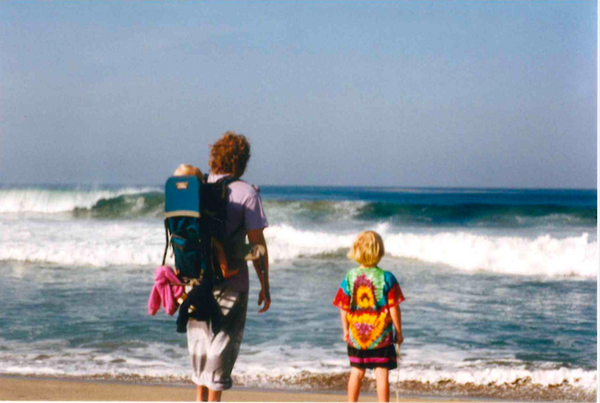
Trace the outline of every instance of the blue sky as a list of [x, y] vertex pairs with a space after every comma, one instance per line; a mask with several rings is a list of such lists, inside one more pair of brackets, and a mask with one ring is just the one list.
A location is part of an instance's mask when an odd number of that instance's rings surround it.
[[228, 129], [247, 135], [254, 149], [245, 179], [258, 184], [484, 187], [543, 187], [596, 188], [597, 178], [597, 4], [590, 1], [535, 1], [244, 2], [17, 2], [0, 0], [0, 183], [92, 183], [159, 184], [182, 162], [194, 163], [206, 171], [209, 145]]

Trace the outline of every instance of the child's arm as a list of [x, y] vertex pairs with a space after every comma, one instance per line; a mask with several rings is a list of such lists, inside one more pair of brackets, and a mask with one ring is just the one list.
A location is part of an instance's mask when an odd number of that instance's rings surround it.
[[390, 307], [390, 313], [396, 332], [396, 344], [400, 345], [401, 344], [403, 343], [402, 326], [402, 322], [400, 306], [399, 305], [395, 305], [395, 306]]
[[344, 334], [343, 335], [343, 340], [348, 343], [349, 335], [349, 323], [347, 317], [347, 313], [344, 309], [340, 309], [341, 318], [343, 329]]

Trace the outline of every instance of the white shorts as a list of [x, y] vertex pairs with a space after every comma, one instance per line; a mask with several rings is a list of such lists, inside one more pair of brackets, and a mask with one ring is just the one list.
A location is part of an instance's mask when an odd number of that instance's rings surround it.
[[211, 324], [205, 321], [200, 322], [190, 318], [187, 325], [187, 332], [188, 348], [193, 369], [192, 381], [200, 386], [205, 386], [212, 390], [219, 391], [230, 389], [233, 383], [231, 378], [231, 374], [241, 346], [245, 324], [248, 299], [248, 292], [238, 293], [226, 287], [222, 288], [215, 286], [213, 292], [218, 303], [221, 308], [221, 328], [218, 334], [213, 335]]

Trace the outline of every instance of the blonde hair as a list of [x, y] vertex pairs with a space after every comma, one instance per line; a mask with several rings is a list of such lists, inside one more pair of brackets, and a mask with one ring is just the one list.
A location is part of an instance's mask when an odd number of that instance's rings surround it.
[[176, 176], [186, 176], [191, 175], [196, 176], [202, 180], [203, 181], [204, 180], [204, 176], [200, 169], [199, 168], [189, 164], [181, 164], [175, 171], [173, 175]]
[[379, 262], [385, 253], [384, 243], [380, 235], [373, 231], [363, 231], [358, 236], [348, 254], [347, 257], [357, 262], [365, 267], [375, 267]]

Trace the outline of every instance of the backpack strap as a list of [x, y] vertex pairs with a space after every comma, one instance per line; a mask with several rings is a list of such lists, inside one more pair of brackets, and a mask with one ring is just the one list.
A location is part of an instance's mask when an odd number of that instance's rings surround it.
[[[232, 183], [240, 180], [241, 179], [229, 176], [225, 176], [225, 177], [219, 179], [216, 183], [218, 183], [222, 184], [222, 197], [224, 200], [227, 196], [227, 187]], [[242, 222], [242, 224], [235, 229], [229, 236], [228, 238], [231, 239], [244, 227]], [[207, 174], [207, 178], [208, 180], [208, 176]]]
[[165, 250], [163, 256], [162, 264], [164, 267], [165, 263], [167, 254], [169, 246], [169, 232], [168, 221], [166, 218], [164, 222], [165, 228], [166, 241]]
[[241, 180], [238, 178], [231, 177], [229, 176], [225, 176], [214, 183], [222, 184], [222, 194], [223, 200], [227, 195], [227, 188], [231, 183]]

